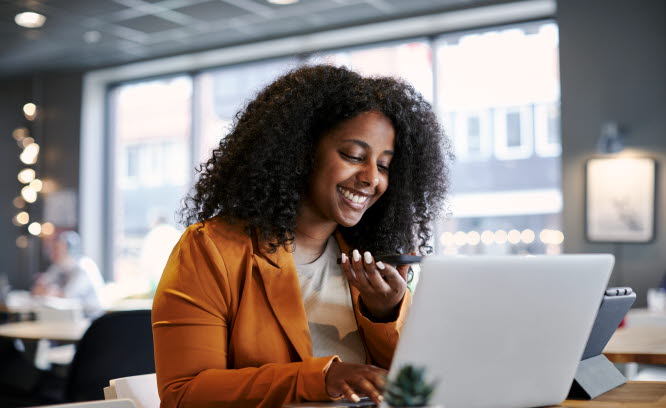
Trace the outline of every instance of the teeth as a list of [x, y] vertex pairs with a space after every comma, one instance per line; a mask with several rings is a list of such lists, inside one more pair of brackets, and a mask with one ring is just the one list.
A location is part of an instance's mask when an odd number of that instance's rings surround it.
[[365, 196], [360, 195], [356, 195], [352, 193], [347, 190], [343, 189], [340, 187], [338, 187], [338, 190], [346, 197], [355, 203], [360, 203], [360, 204], [364, 203], [367, 199], [367, 197]]

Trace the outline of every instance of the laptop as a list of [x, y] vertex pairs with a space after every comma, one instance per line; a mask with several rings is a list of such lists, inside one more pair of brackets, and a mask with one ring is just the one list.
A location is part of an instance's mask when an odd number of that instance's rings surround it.
[[566, 398], [586, 344], [614, 263], [613, 255], [604, 255], [428, 257], [424, 260], [419, 284], [390, 369], [389, 378], [393, 377], [402, 366], [407, 363], [424, 366], [430, 378], [436, 380], [438, 384], [431, 403], [442, 404], [448, 408], [471, 408], [534, 407], [558, 404]]
[[[389, 373], [391, 379], [404, 364], [425, 366], [428, 377], [438, 382], [431, 404], [441, 404], [447, 408], [514, 408], [556, 405], [566, 398], [585, 347], [614, 263], [614, 256], [602, 255], [521, 256], [480, 256], [426, 257], [421, 265], [420, 279]], [[364, 401], [360, 404], [338, 401], [327, 403], [302, 403], [286, 405], [290, 407], [332, 407], [373, 406], [371, 401]]]

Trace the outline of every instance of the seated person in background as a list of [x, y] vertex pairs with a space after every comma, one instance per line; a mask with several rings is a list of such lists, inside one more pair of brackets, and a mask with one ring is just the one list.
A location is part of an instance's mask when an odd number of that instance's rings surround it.
[[407, 269], [376, 262], [371, 254], [429, 252], [430, 224], [440, 208], [449, 181], [445, 159], [447, 143], [429, 103], [407, 83], [389, 77], [365, 78], [345, 68], [322, 65], [295, 69], [261, 91], [237, 116], [232, 129], [200, 169], [198, 180], [181, 213], [188, 227], [171, 254], [156, 293], [153, 308], [153, 328], [157, 381], [163, 407], [281, 407], [284, 403], [308, 400], [328, 400], [343, 397], [357, 402], [360, 393], [380, 402], [384, 381], [411, 298], [405, 280]]
[[81, 254], [81, 241], [79, 235], [73, 231], [66, 231], [59, 234], [53, 242], [50, 251], [51, 264], [46, 271], [38, 277], [31, 291], [34, 296], [55, 296], [79, 301], [86, 315], [94, 315], [102, 311], [99, 294], [104, 282], [99, 270], [93, 260]]

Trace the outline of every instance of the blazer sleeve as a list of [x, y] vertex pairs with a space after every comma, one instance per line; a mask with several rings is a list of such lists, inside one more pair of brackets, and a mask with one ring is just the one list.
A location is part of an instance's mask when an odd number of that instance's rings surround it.
[[389, 369], [395, 349], [397, 345], [402, 327], [406, 318], [409, 307], [411, 304], [411, 292], [408, 288], [401, 302], [397, 318], [393, 321], [384, 323], [374, 322], [365, 315], [361, 309], [358, 290], [354, 292], [355, 300], [355, 313], [360, 333], [364, 340], [367, 350], [369, 358], [368, 362], [382, 368]]
[[228, 314], [231, 303], [238, 295], [230, 285], [224, 260], [214, 243], [206, 234], [191, 227], [185, 233], [172, 252], [157, 290], [152, 311], [155, 360], [158, 388], [162, 407], [278, 407], [289, 401], [312, 400], [331, 400], [325, 388], [325, 373], [336, 357], [310, 358], [300, 362], [267, 364], [257, 367], [231, 369], [227, 368], [227, 347], [230, 328]]

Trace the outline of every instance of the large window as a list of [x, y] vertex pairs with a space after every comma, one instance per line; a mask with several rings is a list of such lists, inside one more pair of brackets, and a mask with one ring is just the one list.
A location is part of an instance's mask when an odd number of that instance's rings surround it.
[[436, 244], [438, 252], [451, 254], [462, 253], [560, 253], [563, 238], [560, 217], [562, 205], [560, 171], [558, 36], [556, 24], [549, 22], [536, 22], [506, 27], [445, 35], [436, 40], [437, 70], [437, 108], [452, 139], [458, 159], [453, 169], [451, 208], [452, 217], [437, 224], [438, 238]]
[[323, 62], [347, 66], [365, 75], [390, 75], [404, 78], [432, 102], [452, 143], [457, 159], [453, 165], [450, 216], [436, 222], [435, 250], [440, 253], [558, 253], [561, 247], [560, 216], [561, 211], [558, 44], [557, 26], [551, 22], [533, 22], [513, 26], [444, 35], [436, 38], [418, 39], [328, 51], [299, 57], [268, 60], [224, 67], [175, 77], [122, 84], [111, 91], [111, 121], [113, 182], [112, 186], [114, 230], [107, 238], [112, 241], [114, 278], [144, 280], [144, 288], [153, 285], [163, 263], [158, 262], [154, 272], [148, 272], [141, 261], [151, 234], [158, 227], [171, 227], [172, 234], [161, 244], [168, 253], [181, 229], [173, 218], [181, 199], [193, 182], [194, 168], [209, 157], [211, 151], [228, 132], [236, 114], [256, 93], [278, 76], [302, 63]]
[[192, 80], [187, 75], [168, 78], [124, 84], [111, 90], [111, 149], [113, 153], [109, 212], [113, 228], [109, 231], [110, 249], [112, 253], [113, 279], [122, 285], [124, 292], [147, 292], [154, 289], [171, 249], [180, 235], [175, 218], [174, 212], [191, 182], [191, 128]]

